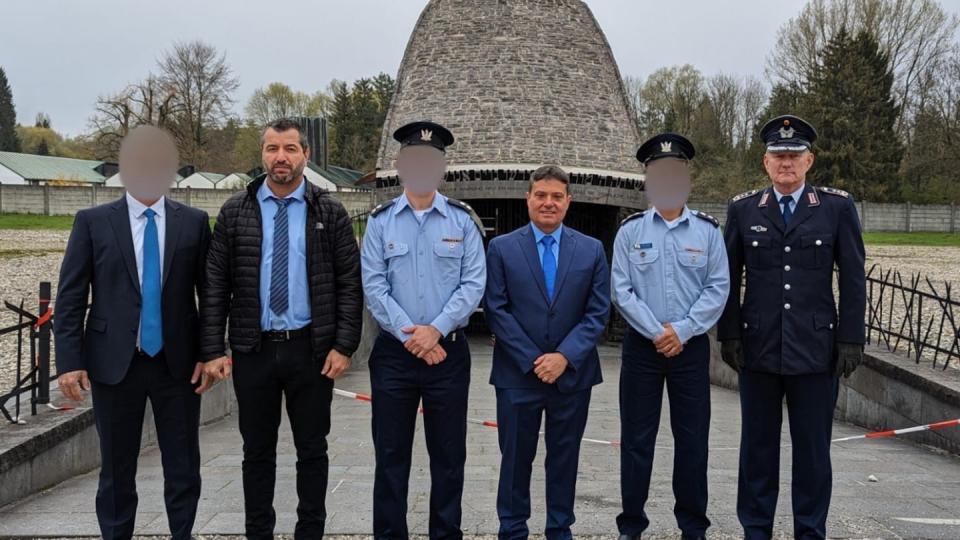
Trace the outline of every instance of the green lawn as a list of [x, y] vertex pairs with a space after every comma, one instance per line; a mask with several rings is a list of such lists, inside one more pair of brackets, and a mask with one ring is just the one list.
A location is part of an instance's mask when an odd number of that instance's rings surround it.
[[50, 216], [23, 214], [9, 214], [5, 213], [0, 215], [0, 229], [13, 230], [71, 230], [74, 220], [73, 216]]
[[914, 232], [910, 233], [900, 232], [869, 232], [863, 234], [865, 244], [886, 245], [903, 245], [926, 246], [960, 246], [960, 234], [925, 232]]

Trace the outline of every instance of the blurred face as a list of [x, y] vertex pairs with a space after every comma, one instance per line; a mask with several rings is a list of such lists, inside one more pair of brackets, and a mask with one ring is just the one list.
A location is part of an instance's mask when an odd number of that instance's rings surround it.
[[763, 163], [767, 173], [775, 188], [781, 193], [790, 193], [797, 190], [805, 181], [806, 174], [814, 163], [814, 156], [812, 152], [782, 152], [774, 153], [768, 152], [764, 154]]
[[178, 164], [178, 156], [175, 144], [171, 136], [161, 129], [151, 126], [140, 126], [131, 131], [122, 141], [119, 156], [120, 179], [127, 191], [134, 197], [142, 202], [151, 204], [168, 193], [171, 185], [175, 182]]
[[543, 232], [551, 233], [561, 225], [572, 199], [568, 192], [568, 185], [556, 179], [547, 178], [533, 182], [532, 188], [527, 194], [527, 203], [530, 220]]
[[648, 163], [645, 169], [645, 190], [649, 201], [656, 208], [663, 211], [669, 211], [682, 209], [686, 203], [691, 190], [691, 180], [689, 167], [686, 161], [678, 158], [662, 158]]
[[309, 150], [301, 146], [299, 133], [295, 128], [279, 132], [271, 128], [264, 131], [262, 149], [262, 165], [268, 176], [269, 180], [278, 184], [287, 184], [298, 180], [302, 177], [309, 155]]
[[428, 195], [436, 191], [444, 178], [446, 167], [445, 154], [437, 148], [427, 145], [404, 146], [399, 152], [396, 163], [398, 175], [405, 190], [412, 194], [420, 196]]

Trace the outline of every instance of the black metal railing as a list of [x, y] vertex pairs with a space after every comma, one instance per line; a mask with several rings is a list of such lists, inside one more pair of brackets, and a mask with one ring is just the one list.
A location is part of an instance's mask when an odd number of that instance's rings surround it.
[[873, 265], [867, 273], [867, 307], [866, 326], [868, 342], [884, 346], [891, 352], [903, 352], [919, 364], [922, 360], [931, 361], [934, 368], [960, 367], [960, 299], [953, 296], [952, 284], [948, 282], [938, 283], [917, 273], [906, 277], [898, 271], [892, 269], [882, 270], [879, 265]]
[[[39, 301], [38, 314], [31, 313], [25, 309], [23, 300], [18, 306], [6, 301], [5, 308], [16, 314], [18, 319], [17, 324], [0, 330], [0, 337], [16, 334], [16, 349], [15, 384], [10, 391], [0, 396], [0, 412], [7, 421], [17, 424], [23, 422], [20, 418], [21, 404], [21, 395], [30, 392], [31, 415], [37, 415], [37, 405], [49, 404], [50, 370], [51, 350], [50, 343], [52, 330], [51, 283], [41, 281], [39, 289]], [[8, 409], [7, 402], [14, 399], [13, 412]], [[24, 363], [25, 355], [28, 360]]]

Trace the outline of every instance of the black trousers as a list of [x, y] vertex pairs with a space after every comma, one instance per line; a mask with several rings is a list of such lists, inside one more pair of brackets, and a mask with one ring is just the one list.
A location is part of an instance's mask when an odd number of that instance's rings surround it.
[[446, 338], [441, 343], [447, 353], [446, 359], [438, 365], [430, 366], [407, 351], [402, 343], [389, 334], [381, 332], [371, 353], [369, 364], [373, 396], [372, 427], [376, 459], [373, 508], [374, 537], [378, 539], [405, 539], [409, 537], [406, 518], [409, 474], [417, 413], [422, 398], [425, 438], [430, 460], [431, 479], [429, 533], [431, 539], [461, 539], [461, 502], [466, 454], [466, 418], [471, 362], [469, 348], [463, 333], [458, 331], [455, 339]]
[[832, 491], [832, 473], [830, 450], [833, 416], [838, 390], [838, 378], [831, 373], [786, 376], [745, 370], [739, 376], [742, 421], [737, 508], [738, 517], [744, 529], [744, 539], [771, 539], [779, 489], [782, 417], [783, 403], [786, 398], [792, 447], [792, 496], [794, 537], [798, 539], [826, 539], [826, 523]]
[[684, 537], [702, 537], [711, 523], [706, 515], [708, 499], [707, 476], [709, 427], [710, 423], [709, 338], [705, 335], [694, 336], [680, 354], [669, 359], [657, 352], [652, 342], [631, 329], [626, 334], [623, 345], [620, 386], [621, 434], [621, 486], [623, 511], [616, 519], [621, 534], [640, 535], [650, 524], [644, 509], [648, 497], [665, 382], [669, 399], [671, 426], [675, 446], [672, 481], [675, 499], [674, 514]]
[[137, 504], [136, 475], [146, 403], [149, 398], [153, 411], [164, 476], [164, 498], [171, 535], [173, 539], [190, 539], [201, 490], [199, 441], [198, 432], [200, 409], [200, 399], [189, 380], [173, 379], [162, 352], [153, 358], [135, 354], [125, 378], [113, 386], [92, 381], [92, 394], [95, 421], [99, 436], [102, 462], [96, 499], [96, 510], [102, 536], [106, 539], [130, 539], [134, 532]]
[[294, 536], [298, 539], [323, 537], [326, 516], [325, 499], [328, 477], [327, 435], [330, 429], [330, 409], [334, 382], [321, 374], [323, 365], [314, 359], [309, 335], [278, 343], [264, 340], [260, 352], [234, 353], [233, 382], [238, 402], [239, 426], [243, 441], [243, 460], [242, 467], [246, 536], [251, 539], [272, 538], [276, 520], [273, 504], [276, 474], [276, 447], [284, 397], [297, 455], [297, 522]]

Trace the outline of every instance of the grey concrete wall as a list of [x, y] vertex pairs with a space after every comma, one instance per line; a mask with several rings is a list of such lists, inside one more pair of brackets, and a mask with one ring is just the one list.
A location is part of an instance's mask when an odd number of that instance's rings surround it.
[[[36, 214], [41, 215], [72, 215], [82, 209], [106, 203], [120, 198], [124, 192], [122, 188], [97, 186], [24, 186], [0, 184], [0, 213]], [[223, 203], [236, 192], [232, 190], [196, 189], [172, 189], [170, 199], [204, 210], [214, 218]], [[372, 207], [374, 199], [372, 191], [362, 192], [335, 192], [331, 194], [343, 203], [350, 215], [366, 212]]]
[[[878, 203], [859, 201], [856, 205], [864, 230], [868, 232], [880, 232], [884, 231], [897, 232], [960, 232], [960, 209], [955, 205], [918, 205], [907, 203]], [[694, 209], [700, 210], [714, 216], [724, 223], [726, 218], [727, 203], [693, 201], [688, 205]]]
[[[872, 431], [904, 428], [960, 418], [960, 381], [955, 370], [945, 372], [931, 368], [930, 362], [916, 364], [908, 358], [888, 352], [878, 346], [867, 346], [863, 364], [848, 379], [842, 379], [834, 416], [838, 420], [857, 425]], [[951, 428], [935, 431], [928, 431], [909, 435], [909, 440], [928, 445], [960, 455], [960, 430]], [[716, 345], [710, 367], [711, 381], [714, 385], [737, 390], [737, 374], [720, 360], [719, 347]]]

